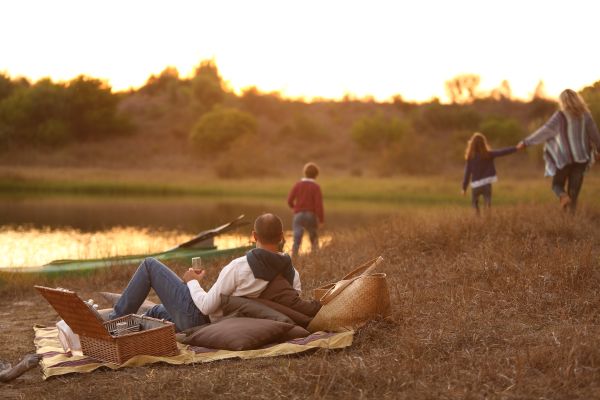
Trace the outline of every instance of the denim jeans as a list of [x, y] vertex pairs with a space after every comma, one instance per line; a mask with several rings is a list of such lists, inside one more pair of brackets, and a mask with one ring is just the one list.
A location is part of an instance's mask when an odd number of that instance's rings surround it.
[[483, 195], [483, 202], [486, 207], [491, 207], [492, 188], [492, 184], [488, 184], [478, 187], [472, 188], [472, 205], [475, 210], [479, 214], [480, 209], [479, 208], [479, 197]]
[[303, 238], [304, 230], [308, 232], [311, 243], [311, 247], [313, 251], [318, 250], [318, 236], [317, 232], [318, 226], [317, 216], [313, 212], [307, 211], [302, 211], [295, 214], [293, 220], [293, 225], [292, 223], [294, 241], [292, 251], [293, 256], [297, 255]]
[[[567, 193], [571, 199], [569, 206], [570, 211], [575, 212], [578, 197], [582, 186], [584, 174], [588, 163], [573, 163], [565, 166], [561, 169], [557, 170], [552, 181], [552, 191], [559, 197], [563, 194]], [[565, 192], [565, 184], [567, 184], [567, 189]]]
[[146, 298], [151, 288], [155, 291], [162, 303], [155, 306], [144, 314], [150, 317], [167, 320], [174, 323], [177, 331], [181, 331], [196, 326], [202, 325], [210, 322], [209, 318], [201, 313], [194, 303], [187, 285], [172, 271], [166, 266], [154, 258], [146, 258], [140, 265], [116, 304], [113, 311], [108, 317], [112, 319], [136, 312]]

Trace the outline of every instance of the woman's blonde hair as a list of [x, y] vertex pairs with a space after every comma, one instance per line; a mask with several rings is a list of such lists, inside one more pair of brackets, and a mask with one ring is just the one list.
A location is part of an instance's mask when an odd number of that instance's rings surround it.
[[481, 133], [475, 132], [469, 140], [465, 152], [465, 160], [471, 159], [477, 154], [484, 158], [488, 158], [490, 150], [486, 137]]
[[571, 89], [565, 89], [559, 96], [559, 104], [560, 108], [563, 112], [567, 112], [572, 115], [576, 117], [580, 117], [590, 110], [589, 109], [582, 97], [578, 93]]

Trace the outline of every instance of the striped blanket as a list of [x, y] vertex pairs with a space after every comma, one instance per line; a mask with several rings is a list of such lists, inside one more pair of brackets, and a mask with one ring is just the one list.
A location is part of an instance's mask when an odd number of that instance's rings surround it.
[[171, 357], [141, 356], [134, 357], [121, 365], [106, 363], [81, 355], [74, 355], [70, 353], [65, 353], [58, 339], [58, 331], [56, 327], [34, 326], [36, 353], [41, 355], [40, 364], [44, 380], [50, 377], [72, 373], [80, 373], [91, 372], [103, 366], [114, 370], [127, 367], [138, 366], [159, 362], [179, 365], [183, 364], [202, 363], [232, 358], [249, 359], [253, 358], [270, 357], [299, 353], [317, 348], [336, 349], [347, 347], [352, 344], [353, 336], [353, 331], [335, 333], [317, 332], [305, 338], [291, 340], [283, 343], [269, 345], [256, 350], [234, 351], [211, 349], [200, 347], [189, 346], [178, 343], [180, 355]]

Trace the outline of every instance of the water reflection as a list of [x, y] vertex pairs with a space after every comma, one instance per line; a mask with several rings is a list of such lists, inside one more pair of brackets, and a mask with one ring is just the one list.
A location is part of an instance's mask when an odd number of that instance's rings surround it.
[[[16, 228], [0, 228], [0, 268], [11, 267], [28, 267], [45, 265], [51, 261], [61, 259], [91, 259], [117, 256], [154, 253], [164, 251], [188, 240], [193, 234], [176, 231], [161, 230], [157, 231], [146, 228], [126, 227], [116, 227], [105, 231], [85, 232], [73, 229], [56, 229]], [[250, 235], [229, 233], [217, 236], [214, 240], [214, 245], [220, 249], [224, 249], [245, 246], [251, 243]], [[292, 236], [289, 230], [286, 234], [286, 244], [283, 251], [291, 251]], [[304, 240], [300, 251], [305, 252], [310, 250], [309, 240]], [[325, 245], [332, 239], [325, 234], [320, 240], [320, 244]]]
[[[282, 217], [286, 229], [291, 229], [292, 214], [283, 201], [264, 200], [244, 201], [225, 201], [193, 197], [167, 197], [163, 198], [64, 196], [34, 196], [30, 197], [0, 197], [0, 267], [15, 267], [40, 266], [57, 259], [84, 259], [136, 254], [145, 254], [167, 250], [191, 238], [199, 232], [222, 224], [242, 214], [246, 214], [246, 221], [250, 222], [263, 212], [274, 212]], [[326, 204], [326, 227], [344, 228], [363, 225], [390, 214], [390, 210], [342, 205]], [[251, 225], [247, 225], [230, 234], [219, 237], [215, 243], [219, 248], [228, 248], [246, 245], [250, 242]], [[292, 243], [291, 233], [287, 232], [285, 251], [289, 251]], [[321, 241], [323, 245], [331, 239], [324, 230]], [[308, 251], [309, 241], [305, 237], [301, 251]]]

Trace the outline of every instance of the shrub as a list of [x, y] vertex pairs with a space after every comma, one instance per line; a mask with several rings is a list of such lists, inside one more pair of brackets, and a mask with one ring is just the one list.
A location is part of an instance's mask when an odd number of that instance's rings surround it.
[[397, 118], [387, 118], [381, 113], [377, 113], [371, 116], [366, 116], [356, 121], [352, 128], [351, 135], [354, 141], [362, 148], [368, 150], [377, 150], [398, 141], [409, 132], [410, 128], [407, 123]]
[[36, 142], [40, 144], [54, 146], [63, 144], [67, 142], [71, 139], [71, 132], [66, 123], [58, 119], [49, 119], [37, 126], [36, 138]]
[[417, 120], [417, 126], [422, 130], [446, 131], [463, 130], [472, 130], [477, 129], [481, 121], [481, 117], [479, 113], [469, 106], [453, 105], [444, 105], [434, 102], [423, 106], [421, 113]]
[[323, 126], [313, 119], [303, 114], [297, 114], [291, 124], [285, 124], [279, 131], [280, 136], [285, 137], [294, 137], [309, 140], [316, 140], [326, 138], [326, 132]]
[[488, 139], [493, 144], [503, 146], [515, 145], [524, 138], [526, 132], [520, 123], [516, 120], [512, 118], [493, 117], [485, 119], [481, 124], [480, 130]]
[[201, 117], [192, 130], [190, 137], [191, 142], [198, 148], [207, 152], [219, 152], [223, 150], [234, 141], [245, 136], [255, 134], [257, 127], [256, 119], [250, 114], [231, 108], [217, 107], [212, 111], [205, 114]]

